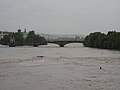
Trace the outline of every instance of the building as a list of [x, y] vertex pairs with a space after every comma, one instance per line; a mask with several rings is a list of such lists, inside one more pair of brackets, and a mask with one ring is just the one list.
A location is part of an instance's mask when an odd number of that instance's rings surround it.
[[4, 31], [0, 31], [0, 40], [5, 36], [3, 35], [7, 35], [11, 32]]

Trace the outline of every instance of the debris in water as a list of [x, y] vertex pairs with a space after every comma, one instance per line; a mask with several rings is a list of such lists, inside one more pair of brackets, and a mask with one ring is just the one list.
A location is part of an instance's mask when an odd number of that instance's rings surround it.
[[90, 83], [89, 86], [92, 86]]
[[45, 56], [36, 56], [42, 58]]
[[108, 61], [105, 62], [108, 63]]
[[19, 59], [20, 62], [23, 62], [21, 61], [23, 60]]

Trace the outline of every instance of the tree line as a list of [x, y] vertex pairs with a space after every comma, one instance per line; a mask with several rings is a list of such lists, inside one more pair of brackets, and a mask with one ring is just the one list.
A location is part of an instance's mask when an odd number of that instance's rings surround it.
[[120, 50], [120, 32], [112, 31], [110, 31], [106, 34], [99, 32], [90, 33], [90, 34], [86, 36], [83, 42], [83, 45], [86, 47], [100, 48], [103, 49], [111, 49]]
[[23, 32], [22, 33], [20, 29], [19, 28], [18, 32], [14, 32], [7, 34], [9, 35], [4, 35], [4, 36], [1, 40], [1, 44], [5, 45], [9, 45], [11, 43], [10, 40], [12, 38], [16, 41], [14, 43], [18, 45], [21, 45], [28, 44], [26, 45], [33, 44], [46, 45], [47, 43], [46, 39], [45, 38], [40, 36], [40, 35], [35, 34], [35, 32], [33, 31], [29, 31], [29, 32], [26, 37]]

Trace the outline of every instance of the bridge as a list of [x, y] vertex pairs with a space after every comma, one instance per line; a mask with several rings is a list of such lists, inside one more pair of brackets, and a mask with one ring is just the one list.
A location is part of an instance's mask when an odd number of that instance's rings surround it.
[[58, 39], [48, 40], [48, 43], [53, 43], [59, 45], [60, 47], [64, 47], [66, 44], [73, 43], [83, 43], [84, 38], [82, 36], [81, 38], [79, 37], [71, 38], [61, 37], [56, 38]]
[[[64, 47], [66, 44], [73, 43], [83, 43], [84, 37], [80, 36], [82, 37], [78, 36], [74, 36], [70, 37], [69, 35], [69, 37], [65, 36], [67, 37], [63, 36], [62, 37], [58, 37], [53, 39], [49, 38], [45, 40], [47, 40], [47, 43], [53, 43], [59, 45], [60, 47]], [[31, 45], [35, 47], [37, 47], [41, 44], [39, 43], [16, 43], [14, 38], [13, 37], [10, 39], [10, 43], [8, 45], [11, 47], [19, 46], [26, 45]], [[45, 43], [45, 45], [46, 45], [46, 44]]]

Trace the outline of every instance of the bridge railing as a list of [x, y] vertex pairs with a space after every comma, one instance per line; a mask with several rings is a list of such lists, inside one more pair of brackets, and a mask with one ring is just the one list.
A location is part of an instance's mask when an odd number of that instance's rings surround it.
[[49, 39], [48, 42], [52, 42], [59, 41], [83, 41], [84, 39], [84, 37], [76, 38], [60, 38], [62, 37], [55, 39]]

